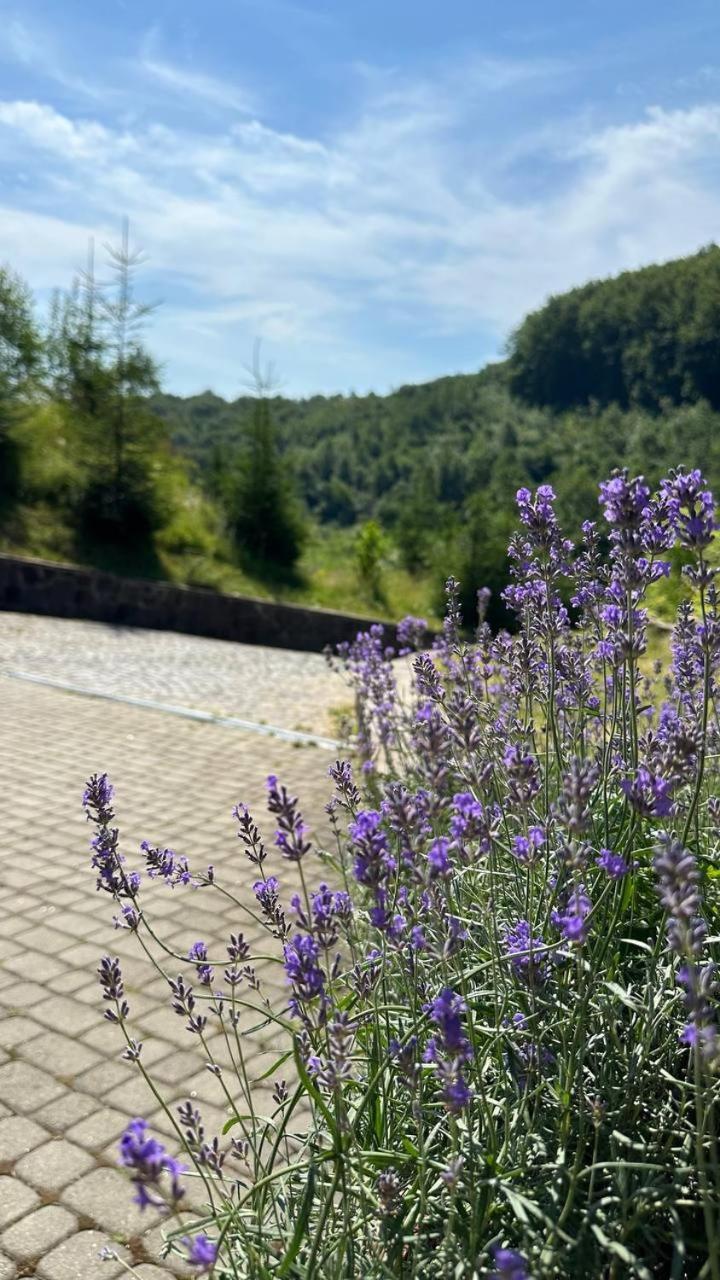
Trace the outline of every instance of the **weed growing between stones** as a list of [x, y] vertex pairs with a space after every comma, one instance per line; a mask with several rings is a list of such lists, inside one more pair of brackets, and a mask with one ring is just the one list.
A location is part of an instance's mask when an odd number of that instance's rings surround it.
[[[272, 843], [241, 802], [234, 811], [255, 899], [249, 910], [238, 887], [164, 849], [143, 845], [143, 871], [130, 870], [119, 852], [112, 789], [105, 775], [92, 777], [85, 792], [98, 888], [115, 899], [118, 927], [131, 931], [167, 982], [168, 999], [224, 1093], [228, 1117], [222, 1133], [209, 1137], [192, 1099], [172, 1110], [144, 1066], [118, 959], [106, 956], [99, 969], [106, 1009], [177, 1137], [172, 1155], [141, 1119], [131, 1120], [119, 1147], [140, 1204], [167, 1216], [168, 1246], [216, 1278], [449, 1278], [720, 1278], [720, 1187], [717, 1146], [720, 1059], [714, 958], [717, 954], [720, 803], [717, 797], [719, 618], [715, 575], [707, 556], [717, 523], [701, 474], [679, 469], [652, 496], [642, 480], [617, 472], [600, 488], [604, 527], [587, 522], [577, 548], [558, 529], [550, 487], [517, 493], [520, 527], [510, 546], [513, 577], [504, 597], [519, 619], [518, 634], [493, 636], [482, 619], [472, 643], [462, 637], [456, 582], [449, 581], [446, 622], [433, 651], [413, 656], [411, 690], [402, 697], [379, 626], [338, 654], [358, 699], [356, 762], [333, 765], [334, 796], [326, 806], [335, 846], [320, 853], [312, 844], [297, 801], [274, 776], [267, 780]], [[142, 903], [145, 880], [230, 900], [267, 939], [259, 956], [237, 932], [216, 955], [200, 940], [183, 956], [164, 944]], [[667, 672], [646, 671], [646, 590], [667, 568], [665, 553], [678, 544], [688, 554], [692, 601], [680, 606]], [[263, 1077], [273, 1084], [272, 1104], [259, 1111], [247, 1031], [273, 1025], [286, 1047]], [[285, 970], [288, 1007], [275, 1011], [255, 966], [269, 955]], [[183, 1207], [192, 1179], [207, 1207], [191, 1228]], [[285, 860], [293, 864], [300, 890], [286, 902], [276, 872]], [[410, 654], [424, 632], [422, 620], [408, 619], [400, 643]]]

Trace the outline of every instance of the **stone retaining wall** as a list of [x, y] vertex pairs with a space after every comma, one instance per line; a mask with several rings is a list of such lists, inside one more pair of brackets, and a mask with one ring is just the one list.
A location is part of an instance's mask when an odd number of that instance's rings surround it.
[[[35, 559], [15, 557], [0, 553], [0, 610], [91, 620], [110, 624], [168, 630], [240, 642], [315, 652], [354, 638], [358, 631], [372, 625], [371, 619], [324, 610], [297, 606], [154, 581], [124, 578], [103, 571]], [[395, 644], [395, 628], [386, 623], [387, 644]]]

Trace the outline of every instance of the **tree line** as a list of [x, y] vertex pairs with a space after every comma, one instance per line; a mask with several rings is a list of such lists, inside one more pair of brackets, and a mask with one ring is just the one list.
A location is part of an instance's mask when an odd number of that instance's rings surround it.
[[[439, 586], [449, 569], [464, 583], [466, 610], [478, 586], [496, 588], [490, 616], [496, 624], [505, 620], [498, 592], [507, 579], [506, 542], [514, 520], [513, 492], [523, 485], [554, 484], [560, 516], [571, 530], [596, 512], [597, 480], [623, 464], [653, 480], [678, 461], [703, 467], [711, 483], [720, 484], [720, 429], [717, 347], [720, 336], [720, 250], [712, 247], [692, 257], [573, 290], [527, 318], [512, 338], [509, 359], [481, 371], [401, 388], [388, 395], [313, 396], [299, 401], [278, 395], [256, 356], [250, 371], [251, 392], [230, 403], [210, 392], [185, 399], [160, 393], [158, 367], [147, 349], [145, 327], [151, 309], [138, 298], [137, 276], [142, 263], [125, 236], [110, 254], [110, 282], [99, 284], [93, 255], [70, 289], [57, 296], [45, 326], [35, 323], [30, 292], [8, 268], [0, 274], [0, 465], [5, 528], [26, 491], [44, 484], [48, 506], [64, 506], [77, 539], [72, 553], [81, 557], [109, 544], [152, 546], [158, 531], [177, 521], [174, 511], [204, 511], [224, 529], [230, 547], [260, 575], [294, 572], [309, 526], [357, 530], [357, 569], [368, 583], [377, 583], [382, 556], [393, 556], [412, 574], [429, 575]], [[204, 538], [197, 521], [177, 538]], [[66, 458], [47, 474], [48, 459]]]

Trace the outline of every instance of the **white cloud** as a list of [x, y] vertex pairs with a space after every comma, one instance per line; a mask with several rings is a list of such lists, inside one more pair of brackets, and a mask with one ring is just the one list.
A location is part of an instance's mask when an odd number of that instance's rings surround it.
[[[392, 81], [385, 75], [370, 89], [358, 119], [320, 139], [276, 130], [257, 119], [234, 120], [219, 130], [170, 126], [160, 113], [155, 123], [122, 128], [93, 119], [71, 119], [42, 102], [0, 102], [0, 162], [6, 172], [21, 159], [33, 182], [0, 211], [2, 244], [37, 288], [66, 281], [69, 244], [81, 262], [89, 228], [112, 225], [126, 212], [151, 259], [151, 290], [167, 293], [167, 303], [154, 322], [153, 343], [167, 362], [169, 386], [185, 390], [212, 382], [218, 389], [237, 393], [239, 370], [256, 333], [268, 340], [292, 391], [386, 385], [441, 372], [437, 366], [425, 368], [419, 348], [455, 335], [465, 343], [476, 333], [478, 360], [500, 350], [508, 330], [550, 293], [602, 274], [691, 251], [718, 235], [720, 103], [669, 112], [656, 108], [634, 122], [589, 131], [577, 123], [573, 142], [543, 133], [535, 163], [551, 162], [551, 176], [538, 195], [515, 194], [492, 151], [492, 131], [475, 112], [478, 88]], [[503, 89], [501, 72], [486, 70], [489, 93]], [[208, 94], [203, 77], [195, 88]]]
[[147, 76], [179, 95], [198, 98], [222, 109], [248, 113], [254, 109], [253, 101], [250, 95], [240, 88], [211, 76], [174, 65], [170, 63], [150, 57], [143, 57], [138, 64], [140, 70]]
[[93, 121], [72, 121], [52, 108], [33, 101], [0, 102], [0, 124], [25, 141], [52, 154], [64, 156], [70, 162], [93, 161], [106, 152], [110, 144], [119, 151], [133, 148], [132, 139], [127, 135], [114, 134], [102, 125]]

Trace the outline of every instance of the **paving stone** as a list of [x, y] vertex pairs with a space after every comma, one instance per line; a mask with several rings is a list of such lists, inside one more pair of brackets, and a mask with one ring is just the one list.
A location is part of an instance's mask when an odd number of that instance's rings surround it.
[[62, 1203], [77, 1211], [90, 1217], [103, 1229], [124, 1239], [140, 1233], [147, 1227], [147, 1217], [133, 1202], [130, 1180], [117, 1170], [104, 1168], [94, 1170], [67, 1187], [62, 1194]]
[[[125, 1114], [141, 1115], [151, 1107], [155, 1105], [155, 1099], [148, 1085], [142, 1076], [134, 1074], [132, 1079], [119, 1085], [114, 1089], [107, 1093], [106, 1100], [110, 1106], [125, 1111]], [[174, 1094], [173, 1090], [169, 1091]]]
[[0, 1003], [8, 1009], [28, 1009], [36, 1006], [44, 1000], [47, 994], [42, 986], [34, 982], [27, 981], [23, 982], [16, 982], [4, 988], [0, 994]]
[[[37, 1264], [37, 1278], [44, 1280], [113, 1280], [127, 1273], [121, 1264], [99, 1259], [100, 1250], [109, 1244], [106, 1234], [91, 1230], [85, 1230], [77, 1233], [52, 1250]], [[119, 1245], [112, 1243], [111, 1247], [123, 1258], [129, 1261], [129, 1253]]]
[[75, 970], [64, 971], [55, 978], [49, 980], [47, 984], [49, 989], [59, 994], [71, 994], [77, 991], [81, 987], [85, 986], [87, 982], [87, 975], [81, 971]]
[[24, 944], [29, 954], [40, 952], [58, 956], [74, 942], [72, 936], [44, 924], [39, 923], [34, 925], [24, 933], [17, 936], [17, 941]]
[[31, 1112], [56, 1097], [63, 1092], [63, 1086], [32, 1064], [21, 1061], [11, 1061], [0, 1068], [0, 1096], [11, 1109], [21, 1112]]
[[90, 1169], [94, 1164], [93, 1157], [80, 1147], [60, 1137], [56, 1137], [22, 1158], [15, 1166], [15, 1173], [27, 1183], [39, 1190], [56, 1193]]
[[[14, 1280], [17, 1275], [17, 1271], [15, 1262], [0, 1253], [0, 1280]], [[28, 1280], [34, 1280], [31, 1276]]]
[[0, 1046], [7, 1048], [12, 1048], [26, 1040], [34, 1038], [42, 1031], [41, 1025], [26, 1016], [17, 1014], [13, 1016], [7, 1016], [0, 1020]]
[[97, 967], [100, 957], [99, 948], [94, 945], [84, 942], [73, 944], [61, 953], [63, 961], [74, 968], [79, 968], [91, 975]]
[[38, 1205], [39, 1199], [35, 1191], [26, 1185], [17, 1177], [8, 1175], [0, 1178], [0, 1231], [18, 1219], [26, 1215]]
[[33, 1008], [33, 1017], [51, 1029], [61, 1027], [67, 1035], [79, 1035], [101, 1021], [102, 1013], [94, 1007], [91, 1009], [68, 996], [46, 993], [44, 1000]]
[[135, 1076], [133, 1069], [125, 1062], [115, 1060], [99, 1064], [75, 1078], [75, 1088], [98, 1096], [102, 1101], [106, 1101], [109, 1090], [119, 1084], [131, 1081]]
[[46, 1130], [29, 1118], [18, 1116], [10, 1116], [0, 1120], [0, 1162], [7, 1163], [13, 1162], [45, 1141], [49, 1136]]
[[[21, 913], [37, 904], [37, 900], [31, 894], [23, 892], [17, 892], [12, 895], [12, 901], [14, 909], [19, 913]], [[10, 901], [10, 895], [7, 890], [3, 890], [0, 901]]]
[[198, 1063], [198, 1055], [191, 1052], [175, 1050], [155, 1066], [152, 1075], [159, 1081], [169, 1084], [180, 1083], [196, 1072]]
[[44, 1031], [35, 1038], [22, 1044], [19, 1051], [22, 1057], [29, 1061], [50, 1066], [55, 1076], [75, 1076], [101, 1062], [101, 1055], [77, 1039], [51, 1031]]
[[39, 1208], [5, 1230], [0, 1238], [0, 1249], [17, 1262], [23, 1264], [43, 1257], [58, 1244], [72, 1234], [77, 1229], [77, 1220], [69, 1210], [59, 1205], [49, 1205]]
[[126, 1126], [128, 1121], [128, 1113], [110, 1108], [102, 1108], [68, 1129], [66, 1137], [87, 1150], [96, 1151], [102, 1149], [119, 1136]]
[[[22, 954], [9, 957], [4, 963], [4, 968], [14, 973], [18, 976], [26, 978], [38, 983], [44, 983], [64, 972], [64, 966], [51, 956], [34, 950], [24, 950]], [[23, 940], [21, 936], [18, 940], [18, 944], [23, 945]]]
[[55, 1132], [67, 1133], [70, 1128], [87, 1117], [98, 1108], [98, 1101], [94, 1097], [74, 1091], [67, 1090], [64, 1094], [38, 1111], [35, 1116], [39, 1122]]

